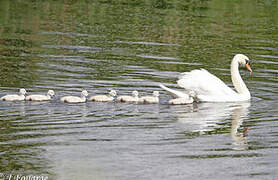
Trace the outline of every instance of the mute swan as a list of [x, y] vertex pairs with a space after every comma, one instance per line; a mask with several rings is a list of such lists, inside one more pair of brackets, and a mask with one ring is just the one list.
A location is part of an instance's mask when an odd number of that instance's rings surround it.
[[30, 101], [46, 101], [51, 99], [55, 94], [53, 90], [49, 90], [47, 94], [48, 95], [32, 95], [26, 96], [25, 100]]
[[20, 89], [19, 91], [19, 95], [15, 94], [10, 95], [6, 95], [0, 98], [0, 100], [5, 101], [23, 101], [25, 98], [26, 90], [24, 89]]
[[61, 100], [61, 102], [74, 103], [78, 103], [85, 102], [86, 100], [86, 96], [88, 96], [88, 92], [85, 90], [84, 89], [81, 93], [81, 97], [73, 96], [67, 96], [63, 97], [59, 100]]
[[105, 95], [101, 95], [93, 96], [89, 98], [89, 101], [104, 102], [110, 102], [114, 100], [114, 98], [117, 94], [115, 90], [111, 90], [109, 93], [109, 96]]
[[[250, 65], [250, 61], [248, 57], [242, 54], [238, 54], [234, 56], [234, 57], [231, 63], [231, 76], [233, 84], [236, 90], [236, 92], [229, 87], [222, 81], [217, 77], [210, 73], [204, 69], [197, 70], [193, 70], [189, 72], [182, 73], [178, 81], [177, 82], [179, 86], [184, 88], [187, 90], [191, 90], [195, 92], [198, 100], [205, 102], [227, 102], [246, 101], [250, 99], [251, 97], [250, 93], [248, 89], [243, 81], [241, 77], [238, 69], [239, 65], [244, 66], [251, 72], [252, 72]], [[167, 91], [173, 94], [173, 91]]]
[[142, 103], [159, 103], [159, 91], [153, 91], [153, 96], [146, 96], [139, 98], [139, 102]]
[[139, 98], [138, 95], [139, 95], [138, 91], [133, 91], [132, 94], [132, 96], [119, 96], [117, 99], [117, 101], [122, 102], [138, 102]]
[[189, 96], [187, 97], [181, 97], [169, 100], [168, 103], [168, 104], [179, 105], [185, 104], [189, 104], [193, 103], [195, 98], [196, 98], [196, 95], [194, 91], [190, 91], [189, 94], [185, 94]]

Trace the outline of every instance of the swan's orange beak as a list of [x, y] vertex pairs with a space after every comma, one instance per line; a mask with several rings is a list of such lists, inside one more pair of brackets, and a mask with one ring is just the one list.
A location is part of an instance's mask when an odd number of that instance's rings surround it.
[[249, 64], [248, 63], [245, 65], [248, 71], [252, 72], [252, 70]]

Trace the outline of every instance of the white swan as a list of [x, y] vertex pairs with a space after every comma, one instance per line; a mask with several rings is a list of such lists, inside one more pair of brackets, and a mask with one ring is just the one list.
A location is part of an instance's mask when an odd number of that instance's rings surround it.
[[25, 98], [26, 90], [24, 89], [20, 89], [19, 91], [19, 95], [15, 94], [10, 95], [6, 95], [0, 98], [0, 100], [5, 101], [23, 101]]
[[153, 91], [153, 96], [146, 96], [139, 98], [139, 102], [142, 103], [150, 103], [148, 104], [155, 103], [159, 103], [159, 91]]
[[238, 54], [234, 56], [234, 57], [231, 63], [231, 76], [233, 84], [237, 92], [228, 87], [225, 83], [215, 76], [204, 69], [197, 70], [193, 70], [189, 72], [182, 73], [182, 75], [177, 82], [179, 86], [184, 88], [187, 90], [191, 90], [195, 92], [197, 97], [198, 101], [209, 102], [227, 102], [246, 101], [250, 99], [251, 97], [250, 93], [248, 89], [243, 81], [241, 77], [238, 69], [239, 65], [244, 66], [251, 72], [252, 72], [250, 65], [250, 61], [248, 57], [242, 54]]
[[51, 99], [55, 94], [53, 90], [49, 90], [46, 95], [32, 95], [26, 96], [25, 100], [30, 101], [46, 101]]
[[169, 100], [168, 103], [169, 104], [178, 105], [189, 104], [193, 103], [195, 98], [196, 98], [196, 95], [194, 91], [191, 91], [187, 94], [185, 94], [189, 96], [187, 97], [181, 97]]
[[74, 103], [78, 103], [85, 102], [86, 100], [86, 96], [88, 96], [88, 92], [85, 90], [84, 89], [81, 93], [81, 97], [73, 96], [67, 96], [63, 97], [59, 100], [61, 100], [61, 102]]
[[114, 98], [117, 94], [115, 90], [112, 90], [110, 91], [108, 96], [106, 95], [101, 95], [93, 96], [88, 99], [89, 101], [104, 102], [110, 102], [114, 100]]
[[138, 98], [139, 94], [138, 91], [133, 91], [132, 94], [132, 96], [119, 96], [117, 99], [118, 102], [138, 102], [139, 98], [139, 96]]

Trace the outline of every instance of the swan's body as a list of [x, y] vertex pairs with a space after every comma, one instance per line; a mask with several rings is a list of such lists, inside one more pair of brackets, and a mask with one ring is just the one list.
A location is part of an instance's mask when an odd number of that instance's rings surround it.
[[118, 102], [138, 102], [139, 100], [138, 94], [139, 95], [138, 91], [133, 91], [132, 94], [132, 96], [119, 96], [117, 99]]
[[233, 84], [236, 90], [236, 92], [229, 87], [222, 81], [217, 77], [210, 73], [204, 69], [197, 70], [193, 70], [189, 72], [182, 73], [182, 75], [177, 82], [179, 86], [184, 88], [187, 90], [191, 90], [195, 92], [197, 97], [198, 101], [209, 102], [226, 102], [245, 101], [249, 100], [251, 97], [250, 93], [246, 86], [241, 77], [238, 69], [240, 65], [245, 66], [251, 73], [252, 71], [250, 67], [250, 61], [247, 56], [240, 54], [234, 55], [231, 65], [231, 76]]
[[21, 101], [25, 100], [25, 99], [26, 90], [24, 89], [20, 89], [19, 92], [19, 94], [6, 95], [0, 98], [0, 100], [5, 101]]
[[89, 98], [89, 101], [104, 102], [111, 102], [115, 99], [114, 98], [117, 94], [115, 90], [112, 90], [110, 91], [108, 96], [106, 95], [101, 95], [93, 96]]
[[30, 101], [46, 101], [51, 99], [55, 94], [53, 90], [49, 90], [46, 95], [32, 95], [26, 96], [25, 100]]
[[74, 103], [78, 103], [85, 102], [86, 100], [86, 96], [88, 96], [88, 92], [85, 90], [84, 89], [81, 93], [81, 97], [73, 96], [67, 96], [63, 97], [59, 100], [61, 100], [61, 102]]
[[196, 98], [196, 95], [194, 91], [191, 91], [187, 94], [185, 94], [189, 97], [184, 96], [186, 97], [180, 97], [173, 99], [169, 100], [168, 103], [169, 104], [178, 105], [189, 104], [193, 103], [195, 98]]
[[153, 96], [146, 96], [139, 98], [139, 102], [142, 103], [146, 103], [150, 104], [155, 103], [159, 103], [159, 91], [153, 91]]

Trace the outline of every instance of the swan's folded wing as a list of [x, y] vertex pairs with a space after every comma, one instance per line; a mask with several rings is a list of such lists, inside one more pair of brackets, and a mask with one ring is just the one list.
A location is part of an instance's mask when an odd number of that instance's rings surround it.
[[188, 90], [192, 90], [194, 91], [199, 95], [212, 96], [233, 95], [236, 93], [230, 88], [222, 81], [217, 77], [207, 71], [208, 70], [203, 69], [199, 69], [201, 70], [193, 70], [189, 72], [182, 73], [177, 82], [179, 86], [184, 88]]

